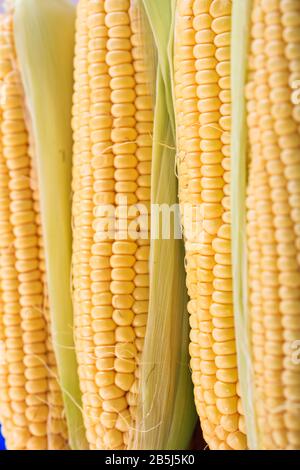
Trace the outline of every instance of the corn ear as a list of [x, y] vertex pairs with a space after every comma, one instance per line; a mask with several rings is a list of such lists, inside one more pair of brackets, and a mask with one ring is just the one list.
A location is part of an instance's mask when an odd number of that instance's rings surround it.
[[72, 87], [72, 64], [73, 58], [75, 10], [68, 0], [25, 0], [16, 0], [15, 5], [14, 20], [15, 28], [14, 32], [17, 54], [26, 97], [29, 120], [40, 188], [42, 223], [45, 243], [47, 274], [54, 347], [58, 365], [59, 377], [64, 399], [66, 416], [70, 434], [70, 444], [73, 449], [82, 449], [86, 447], [81, 410], [81, 401], [77, 375], [77, 367], [74, 348], [73, 331], [73, 316], [70, 281], [71, 276], [71, 183], [72, 140], [71, 125]]
[[251, 382], [254, 388], [253, 406], [256, 414], [258, 448], [264, 450], [299, 450], [300, 438], [299, 405], [300, 391], [298, 349], [298, 340], [300, 332], [300, 313], [299, 200], [300, 150], [299, 101], [293, 91], [299, 87], [300, 56], [299, 51], [299, 24], [300, 6], [299, 2], [280, 0], [269, 2], [254, 0], [252, 5], [247, 85], [245, 89], [247, 112], [249, 172], [247, 192], [247, 220], [249, 311], [250, 327]]
[[1, 288], [2, 309], [0, 313], [4, 328], [1, 355], [4, 388], [1, 394], [1, 403], [6, 410], [4, 432], [8, 449], [23, 450], [41, 450], [45, 449], [58, 450], [68, 449], [68, 436], [53, 346], [46, 277], [45, 272], [44, 244], [40, 217], [39, 190], [34, 159], [28, 129], [23, 89], [19, 71], [15, 47], [14, 33], [13, 10], [9, 8], [1, 19], [0, 39], [1, 131], [1, 222], [0, 240]]

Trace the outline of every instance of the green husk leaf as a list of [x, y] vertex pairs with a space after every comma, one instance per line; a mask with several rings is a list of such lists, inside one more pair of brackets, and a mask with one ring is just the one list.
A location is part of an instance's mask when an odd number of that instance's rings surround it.
[[175, 0], [142, 0], [152, 31], [157, 51], [159, 66], [165, 88], [165, 93], [166, 109], [170, 122], [172, 132], [175, 136], [175, 122], [173, 106], [173, 94], [171, 82], [172, 73], [170, 67], [171, 63], [168, 59], [168, 53], [173, 43], [173, 32], [174, 6]]
[[247, 78], [247, 70], [250, 30], [250, 23], [252, 0], [233, 0], [231, 64], [232, 90], [232, 133], [231, 137], [232, 155], [232, 180], [231, 187], [232, 195], [231, 199], [232, 209], [232, 246], [233, 268], [233, 284], [236, 338], [237, 348], [239, 379], [247, 431], [248, 447], [254, 450], [258, 448], [258, 440], [254, 407], [253, 386], [253, 373], [251, 359], [248, 296], [248, 277], [247, 254], [246, 223], [246, 199], [247, 177], [247, 138], [245, 87]]
[[[177, 218], [171, 224], [171, 239], [163, 239], [161, 231], [158, 239], [151, 239], [150, 265], [150, 295], [148, 319], [142, 362], [140, 401], [138, 407], [137, 438], [134, 448], [151, 449], [185, 449], [189, 445], [196, 421], [196, 415], [193, 397], [193, 390], [189, 367], [189, 319], [187, 308], [188, 301], [185, 280], [183, 240], [174, 236], [174, 225], [179, 226], [179, 215], [177, 211]], [[158, 65], [155, 110], [152, 163], [151, 204], [172, 206], [178, 203], [177, 195], [178, 191], [175, 170], [176, 151], [175, 146], [175, 122], [173, 106], [171, 71], [172, 67], [168, 55], [172, 51], [173, 37], [174, 1], [143, 0], [158, 51]], [[156, 228], [152, 217], [152, 234]]]
[[57, 361], [60, 385], [62, 390], [69, 433], [69, 439], [72, 449], [82, 449], [87, 448], [81, 410], [81, 401], [73, 336], [73, 314], [70, 283], [71, 275], [71, 177], [72, 151], [71, 112], [72, 105], [75, 9], [69, 0], [15, 0], [14, 29], [16, 47], [26, 99], [35, 156], [37, 164], [41, 202], [42, 222], [45, 244], [47, 275], [53, 338], [53, 345]]

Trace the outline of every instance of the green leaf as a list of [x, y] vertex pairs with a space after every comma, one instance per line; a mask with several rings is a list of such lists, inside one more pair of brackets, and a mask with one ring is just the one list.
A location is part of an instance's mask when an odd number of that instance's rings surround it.
[[175, 121], [173, 105], [173, 93], [172, 80], [174, 1], [143, 0], [158, 51], [158, 63], [153, 142], [151, 195], [152, 211], [152, 235], [156, 230], [160, 237], [151, 240], [150, 267], [150, 295], [148, 319], [142, 362], [139, 404], [138, 408], [137, 439], [133, 448], [152, 449], [186, 449], [189, 445], [197, 418], [193, 398], [193, 389], [189, 367], [189, 316], [187, 310], [188, 301], [184, 265], [184, 248], [182, 239], [177, 239], [174, 233], [175, 224], [179, 227], [179, 217], [171, 223], [170, 238], [164, 240], [161, 227], [157, 227], [158, 220], [153, 218], [153, 204], [170, 208], [178, 203], [178, 185], [175, 169], [176, 156], [175, 141]]
[[232, 195], [231, 199], [232, 209], [232, 247], [233, 269], [233, 289], [238, 366], [240, 387], [246, 423], [248, 447], [253, 450], [258, 448], [258, 441], [253, 392], [253, 373], [251, 359], [248, 298], [248, 276], [247, 253], [246, 224], [246, 200], [247, 178], [247, 140], [246, 109], [245, 88], [247, 80], [248, 53], [249, 47], [252, 0], [233, 0], [232, 33], [231, 61], [232, 93], [232, 133], [231, 137], [232, 155], [232, 178], [231, 189]]

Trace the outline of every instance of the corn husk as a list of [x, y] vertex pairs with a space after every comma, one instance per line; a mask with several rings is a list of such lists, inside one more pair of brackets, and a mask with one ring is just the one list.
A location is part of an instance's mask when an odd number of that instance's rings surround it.
[[248, 277], [247, 254], [246, 225], [246, 199], [247, 177], [247, 134], [245, 88], [247, 77], [247, 69], [250, 32], [250, 21], [252, 0], [233, 0], [231, 65], [232, 89], [232, 132], [231, 136], [232, 154], [232, 180], [231, 187], [232, 195], [231, 199], [232, 209], [232, 239], [233, 289], [236, 337], [239, 376], [239, 380], [246, 423], [248, 447], [253, 450], [257, 449], [258, 443], [254, 405], [253, 390], [253, 374], [251, 360], [248, 297]]
[[[137, 434], [134, 448], [145, 449], [184, 449], [188, 447], [196, 420], [196, 415], [193, 400], [193, 392], [189, 368], [188, 344], [189, 340], [189, 321], [187, 309], [187, 295], [185, 283], [183, 239], [177, 239], [174, 233], [180, 229], [179, 213], [171, 225], [171, 239], [164, 239], [161, 229], [156, 226], [157, 220], [152, 219], [152, 234], [159, 233], [158, 239], [151, 238], [150, 265], [150, 296], [147, 328], [142, 363], [140, 390], [138, 409]], [[158, 63], [156, 86], [154, 131], [153, 140], [151, 199], [152, 204], [171, 206], [178, 203], [177, 178], [175, 172], [176, 153], [175, 144], [175, 124], [172, 89], [173, 28], [175, 1], [165, 0], [158, 2], [144, 0], [143, 4], [149, 20], [157, 49]]]

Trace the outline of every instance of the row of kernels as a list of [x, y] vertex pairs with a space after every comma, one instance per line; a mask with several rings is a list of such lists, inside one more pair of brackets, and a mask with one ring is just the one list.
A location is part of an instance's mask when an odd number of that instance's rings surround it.
[[[105, 1], [106, 21], [109, 36], [116, 40], [111, 42], [111, 48], [107, 55], [110, 76], [116, 83], [116, 88], [112, 90], [111, 95], [113, 120], [111, 136], [113, 148], [115, 168], [114, 177], [116, 181], [115, 188], [116, 195], [115, 203], [118, 208], [117, 217], [118, 224], [116, 238], [122, 233], [122, 220], [128, 216], [125, 214], [126, 204], [131, 205], [137, 202], [136, 193], [138, 173], [135, 168], [137, 162], [134, 156], [137, 148], [136, 142], [137, 136], [135, 114], [136, 109], [135, 104], [136, 96], [133, 64], [129, 7], [129, 2], [122, 2], [118, 5]], [[113, 318], [117, 326], [112, 340], [116, 343], [116, 357], [113, 364], [114, 383], [113, 388], [108, 388], [108, 399], [116, 402], [115, 411], [119, 414], [129, 406], [125, 395], [134, 380], [135, 360], [130, 357], [126, 357], [127, 353], [123, 346], [128, 346], [135, 342], [135, 334], [132, 325], [133, 315], [131, 315], [135, 288], [131, 259], [137, 251], [137, 243], [129, 240], [128, 236], [123, 240], [113, 242], [112, 252], [114, 257], [112, 266], [112, 281], [110, 285], [114, 310]], [[123, 433], [118, 429], [120, 420], [116, 419], [112, 430], [106, 436], [107, 445], [114, 448], [125, 445]], [[128, 36], [121, 41], [117, 41], [113, 29], [119, 28], [120, 36]], [[118, 324], [128, 317], [129, 312], [130, 322], [123, 326]], [[127, 50], [122, 52], [124, 45], [127, 41], [128, 45]], [[105, 401], [103, 407], [105, 411]]]
[[[262, 305], [264, 313], [264, 328], [268, 333], [281, 327], [280, 320], [280, 305], [278, 292], [279, 282], [277, 268], [277, 254], [274, 248], [276, 236], [276, 218], [273, 218], [269, 187], [266, 173], [262, 173], [260, 193], [256, 193], [260, 242], [263, 246], [263, 253], [261, 258], [262, 278]], [[285, 434], [284, 424], [280, 416], [275, 423], [268, 411], [270, 398], [275, 397], [283, 401], [283, 388], [280, 374], [275, 375], [270, 367], [270, 363], [276, 361], [282, 354], [282, 335], [270, 338], [266, 336], [264, 342], [264, 402], [266, 409], [266, 420], [260, 431], [265, 438], [263, 444], [265, 448], [277, 446], [279, 448], [285, 448], [284, 438]], [[275, 159], [277, 154], [266, 152], [266, 146], [275, 139], [272, 135], [273, 120], [269, 118], [269, 111], [271, 107], [268, 90], [267, 76], [260, 73], [261, 64], [257, 64], [256, 78], [257, 88], [256, 98], [257, 102], [258, 121], [261, 131], [262, 154], [269, 158], [272, 154]], [[276, 168], [272, 161], [266, 161], [266, 170], [273, 175]], [[268, 28], [261, 27], [262, 42], [269, 37]], [[266, 60], [261, 52], [261, 61]], [[270, 304], [270, 294], [273, 301]]]
[[[6, 355], [6, 342], [4, 314], [5, 310], [2, 295], [2, 288], [3, 270], [1, 267], [0, 272], [0, 403], [0, 413], [3, 431], [3, 435], [8, 439], [11, 428], [11, 422], [12, 412], [9, 394], [9, 381], [8, 383], [9, 372]], [[1, 123], [2, 125], [2, 110], [0, 110], [0, 203], [2, 208], [0, 216], [1, 231], [0, 242], [0, 264], [2, 265], [1, 259], [2, 251], [6, 248], [7, 236], [5, 233], [5, 227], [7, 224], [9, 217], [9, 201], [8, 178], [8, 173], [3, 155]], [[15, 274], [15, 270], [12, 270], [12, 274]]]
[[[248, 199], [248, 229], [251, 230], [251, 235], [256, 237], [255, 246], [249, 244], [252, 240], [248, 239], [250, 268], [249, 272], [250, 278], [250, 286], [252, 289], [250, 296], [251, 310], [251, 324], [252, 330], [251, 339], [253, 347], [255, 382], [255, 395], [257, 400], [262, 400], [262, 405], [258, 402], [256, 406], [257, 416], [261, 441], [261, 445], [265, 447], [267, 431], [265, 416], [264, 386], [265, 382], [263, 358], [264, 358], [264, 345], [265, 341], [264, 328], [264, 319], [262, 303], [261, 276], [261, 254], [260, 249], [262, 240], [259, 236], [259, 223], [256, 210], [256, 201], [257, 191], [261, 192], [264, 199], [263, 190], [265, 183], [259, 176], [262, 170], [261, 157], [262, 150], [261, 141], [261, 131], [259, 124], [258, 113], [265, 110], [260, 106], [259, 99], [264, 100], [266, 96], [266, 92], [261, 85], [260, 71], [261, 65], [260, 66], [264, 31], [264, 25], [262, 12], [260, 2], [256, 1], [254, 5], [252, 16], [252, 26], [251, 30], [252, 36], [251, 49], [253, 58], [251, 62], [255, 72], [252, 77], [252, 81], [248, 85], [248, 120], [252, 159], [248, 189], [250, 193]], [[262, 79], [265, 80], [265, 74]]]
[[[131, 41], [132, 47], [133, 67], [135, 72], [136, 96], [135, 103], [136, 113], [135, 113], [137, 137], [137, 151], [136, 153], [138, 161], [136, 168], [138, 174], [136, 196], [139, 204], [150, 204], [151, 159], [151, 150], [153, 127], [153, 106], [150, 87], [150, 70], [146, 63], [146, 42], [141, 27], [141, 22], [139, 8], [133, 4], [130, 11], [130, 15], [132, 32]], [[129, 400], [131, 418], [135, 421], [135, 413], [139, 386], [138, 381], [140, 376], [139, 363], [141, 352], [143, 346], [146, 329], [148, 306], [149, 270], [149, 259], [137, 260], [133, 267], [134, 271], [134, 282], [136, 289], [147, 289], [146, 294], [146, 298], [136, 299], [132, 307], [133, 313], [135, 314], [132, 326], [134, 331], [135, 341], [138, 353], [137, 356], [137, 366], [134, 372], [134, 376], [131, 374], [123, 374], [124, 389], [130, 389], [130, 396], [131, 394], [136, 398], [132, 404]], [[141, 225], [138, 227], [140, 235], [146, 235], [144, 240], [138, 238], [137, 245], [149, 248], [150, 244], [150, 228], [149, 223], [145, 227]], [[128, 431], [130, 422], [128, 417], [127, 420], [123, 421], [124, 430]], [[134, 294], [134, 298], [138, 292], [135, 289]]]
[[[34, 165], [32, 156], [31, 183], [31, 187], [34, 187], [33, 198], [35, 207], [37, 230], [39, 234], [38, 242], [39, 250], [39, 271], [42, 278], [44, 297], [43, 301], [42, 312], [46, 322], [47, 328], [47, 338], [46, 342], [47, 356], [47, 372], [49, 389], [47, 396], [47, 405], [51, 400], [51, 395], [56, 394], [61, 395], [56, 359], [53, 350], [53, 342], [49, 304], [45, 258], [43, 233], [42, 229], [38, 183], [36, 169]], [[31, 417], [28, 421], [41, 420], [41, 409], [45, 414], [48, 406], [47, 423], [48, 450], [63, 450], [68, 448], [68, 435], [66, 422], [64, 416], [64, 408], [62, 400], [60, 410], [56, 409], [54, 414], [51, 406], [41, 404], [31, 408]]]
[[[218, 83], [221, 116], [218, 123], [219, 137], [222, 144], [222, 170], [218, 176], [222, 176], [226, 184], [230, 183], [230, 150], [228, 146], [230, 142], [230, 71], [228, 65], [230, 58], [230, 29], [231, 2], [227, 2], [221, 7], [220, 2], [214, 1], [210, 7], [210, 12], [214, 19], [211, 25], [212, 30], [215, 34], [214, 38], [215, 54], [221, 73]], [[229, 198], [226, 194], [221, 200], [224, 211], [222, 215], [223, 223], [219, 228], [212, 245], [215, 252], [216, 265], [214, 269], [213, 293], [214, 311], [219, 304], [220, 308], [224, 305], [232, 305], [232, 289], [230, 256], [231, 250], [230, 223], [230, 203]], [[213, 349], [216, 356], [215, 363], [227, 364], [226, 356], [235, 357], [235, 338], [233, 325], [219, 318], [212, 332], [214, 342]], [[222, 373], [215, 384], [214, 391], [217, 398], [216, 405], [220, 415], [229, 415], [237, 411], [236, 383], [222, 382]], [[235, 440], [225, 433], [223, 437], [227, 440], [227, 444], [240, 445], [242, 449], [246, 444], [242, 435]], [[221, 426], [218, 438], [222, 440]]]
[[[284, 275], [285, 276], [281, 276], [281, 287], [280, 292], [281, 302], [280, 306], [283, 314], [282, 323], [285, 335], [294, 329], [298, 327], [297, 320], [293, 322], [293, 317], [290, 316], [290, 313], [298, 311], [297, 306], [297, 298], [293, 295], [295, 292], [289, 282], [290, 276]], [[278, 132], [279, 127], [283, 127], [285, 139], [280, 136], [284, 134], [279, 134], [278, 144], [281, 150], [280, 155], [280, 159], [283, 153], [289, 153], [289, 150], [298, 148], [300, 143], [299, 135], [292, 125], [291, 117], [288, 120], [288, 125], [284, 127], [285, 121], [280, 119], [280, 117], [274, 116], [274, 126]], [[274, 84], [275, 89], [289, 86], [287, 73], [281, 75], [281, 81], [278, 81], [278, 77], [271, 67], [270, 61], [274, 56], [280, 60], [284, 53], [281, 49], [270, 47], [267, 52], [269, 58], [268, 65], [270, 76], [269, 82]], [[295, 259], [294, 254], [294, 250], [287, 249], [290, 244], [295, 240], [297, 248], [297, 234], [296, 239], [290, 228], [284, 232], [281, 230], [280, 238], [277, 237], [283, 248], [285, 248], [285, 253], [290, 255]], [[283, 32], [282, 27], [279, 23], [278, 16], [270, 18], [270, 24], [275, 24], [279, 34], [283, 39]], [[291, 390], [284, 387], [284, 393], [287, 406], [294, 400]], [[287, 359], [288, 361], [290, 352], [285, 350], [285, 359], [279, 364], [282, 368]], [[292, 204], [290, 204], [292, 210], [286, 214], [293, 218], [294, 213]], [[293, 173], [297, 179], [297, 168], [293, 168]], [[285, 175], [289, 174], [287, 164], [284, 171]], [[294, 275], [297, 280], [297, 273], [299, 270], [299, 264]], [[287, 208], [291, 200], [286, 201]], [[289, 299], [291, 296], [291, 300], [287, 303], [285, 299]], [[289, 188], [289, 183], [287, 180], [287, 188]], [[275, 80], [271, 80], [273, 76]], [[274, 99], [274, 95], [270, 97]], [[295, 136], [298, 134], [298, 138]], [[297, 404], [297, 396], [296, 401]]]
[[[108, 214], [100, 212], [103, 204], [113, 204], [115, 199], [114, 184], [114, 172], [111, 135], [112, 119], [110, 115], [111, 107], [108, 67], [103, 65], [105, 61], [105, 57], [108, 52], [108, 30], [105, 23], [104, 5], [98, 5], [99, 12], [90, 9], [89, 24], [89, 54], [90, 68], [94, 67], [94, 73], [90, 81], [92, 99], [91, 110], [91, 119], [90, 123], [92, 132], [92, 152], [93, 158], [92, 162], [94, 181], [94, 219], [93, 223], [94, 235], [94, 241], [92, 249], [91, 272], [92, 283], [91, 288], [93, 295], [92, 299], [91, 322], [95, 347], [115, 342], [110, 337], [114, 334], [115, 324], [112, 318], [112, 309], [105, 305], [110, 292], [111, 270], [109, 264], [109, 260], [112, 253], [112, 243], [110, 239], [100, 238], [104, 235], [105, 225], [108, 221]], [[97, 436], [96, 445], [100, 450], [106, 444], [108, 423], [104, 418], [105, 414], [103, 402], [109, 393], [109, 388], [114, 382], [114, 373], [110, 370], [106, 371], [105, 366], [98, 369], [96, 361], [96, 368], [92, 367], [90, 377], [94, 376], [95, 384], [99, 397], [91, 395], [89, 399], [89, 405], [99, 410], [95, 416], [99, 416], [101, 426], [95, 426], [95, 432]], [[101, 93], [102, 99], [98, 100]], [[104, 229], [102, 234], [101, 224]], [[113, 390], [110, 394], [113, 398]], [[105, 236], [109, 237], [108, 231]], [[106, 335], [107, 341], [103, 340]]]
[[[199, 309], [198, 305], [197, 252], [193, 252], [192, 242], [194, 233], [192, 232], [194, 213], [188, 215], [186, 203], [190, 202], [195, 205], [199, 202], [200, 182], [197, 176], [200, 166], [199, 158], [197, 154], [200, 147], [199, 139], [198, 122], [197, 98], [195, 84], [195, 60], [193, 54], [193, 48], [195, 44], [195, 33], [193, 29], [193, 1], [188, 2], [179, 2], [176, 19], [175, 58], [176, 107], [178, 144], [179, 151], [178, 160], [179, 193], [182, 221], [185, 230], [186, 248], [186, 267], [188, 292], [191, 300], [188, 305], [190, 316], [190, 345], [189, 349], [191, 358], [192, 379], [194, 384], [194, 393], [196, 408], [202, 424], [206, 419], [206, 408], [200, 383], [201, 379], [200, 365], [201, 361], [201, 353], [199, 337]], [[191, 147], [186, 146], [189, 140]], [[195, 152], [193, 158], [190, 152]]]
[[[300, 110], [298, 100], [300, 77], [299, 54], [294, 57], [294, 53], [290, 51], [297, 51], [299, 48], [299, 36], [297, 32], [297, 19], [299, 15], [299, 5], [294, 4], [289, 8], [287, 8], [284, 2], [280, 2], [280, 6], [282, 14], [281, 18], [281, 22], [283, 26], [282, 36], [286, 44], [285, 55], [288, 60], [289, 79], [288, 81], [291, 91], [291, 96], [290, 101], [292, 106], [289, 109], [289, 115], [285, 116], [289, 118], [287, 131], [292, 132], [292, 119], [297, 128], [298, 138], [300, 135], [300, 130], [299, 126], [300, 116], [299, 112]], [[285, 175], [295, 188], [299, 186], [298, 176], [299, 170], [297, 161], [293, 160], [294, 162], [285, 169]], [[299, 205], [295, 200], [295, 195], [289, 191], [290, 193], [289, 201], [292, 208], [292, 216], [295, 226], [296, 234], [298, 238], [299, 216]], [[285, 149], [282, 158], [288, 159], [292, 156], [297, 154], [300, 140], [296, 148], [294, 144], [292, 149]], [[299, 252], [300, 245], [297, 237], [297, 246], [298, 252]], [[299, 264], [299, 253], [297, 258]]]
[[[92, 333], [89, 320], [89, 313], [91, 309], [90, 294], [90, 263], [92, 238], [91, 233], [91, 214], [93, 189], [92, 184], [90, 159], [88, 154], [90, 145], [89, 132], [89, 109], [90, 105], [89, 88], [89, 70], [87, 57], [88, 53], [88, 43], [89, 39], [87, 21], [88, 23], [88, 1], [83, 0], [79, 4], [76, 25], [76, 42], [74, 68], [75, 87], [73, 113], [74, 150], [73, 173], [73, 226], [74, 230], [73, 245], [73, 280], [75, 292], [74, 316], [76, 351], [77, 349], [78, 371], [82, 394], [84, 420], [87, 430], [86, 434], [89, 445], [94, 444], [96, 439], [91, 441], [89, 437], [94, 434], [89, 428], [90, 422], [85, 404], [92, 384], [88, 381], [84, 382], [84, 368], [89, 362], [89, 355], [92, 355]], [[85, 319], [83, 327], [82, 315]]]
[[202, 160], [200, 170], [199, 187], [204, 205], [201, 206], [204, 231], [202, 237], [208, 239], [201, 241], [200, 255], [198, 259], [198, 286], [201, 295], [198, 302], [200, 308], [199, 312], [203, 312], [199, 319], [199, 327], [198, 340], [200, 347], [200, 357], [199, 366], [200, 370], [199, 383], [200, 387], [196, 395], [201, 397], [199, 408], [203, 433], [211, 448], [215, 448], [216, 443], [211, 441], [220, 418], [216, 408], [216, 398], [214, 392], [214, 385], [216, 381], [215, 373], [214, 354], [212, 348], [213, 344], [211, 319], [209, 311], [211, 301], [214, 260], [211, 244], [213, 238], [205, 236], [205, 232], [213, 234], [216, 229], [212, 220], [221, 215], [214, 212], [218, 207], [218, 200], [214, 195], [219, 188], [215, 184], [217, 179], [219, 162], [214, 163], [214, 155], [220, 148], [217, 140], [220, 136], [217, 123], [219, 118], [217, 97], [219, 92], [219, 88], [215, 79], [212, 69], [215, 65], [215, 61], [212, 57], [215, 51], [213, 31], [209, 30], [212, 19], [209, 14], [209, 7], [212, 2], [208, 2], [204, 11], [199, 11], [199, 2], [194, 2], [193, 9], [195, 15], [193, 24], [195, 31], [196, 46], [194, 48], [194, 52], [196, 71], [196, 78], [198, 102], [198, 120], [200, 125], [199, 132], [199, 148], [206, 156], [206, 160]]

